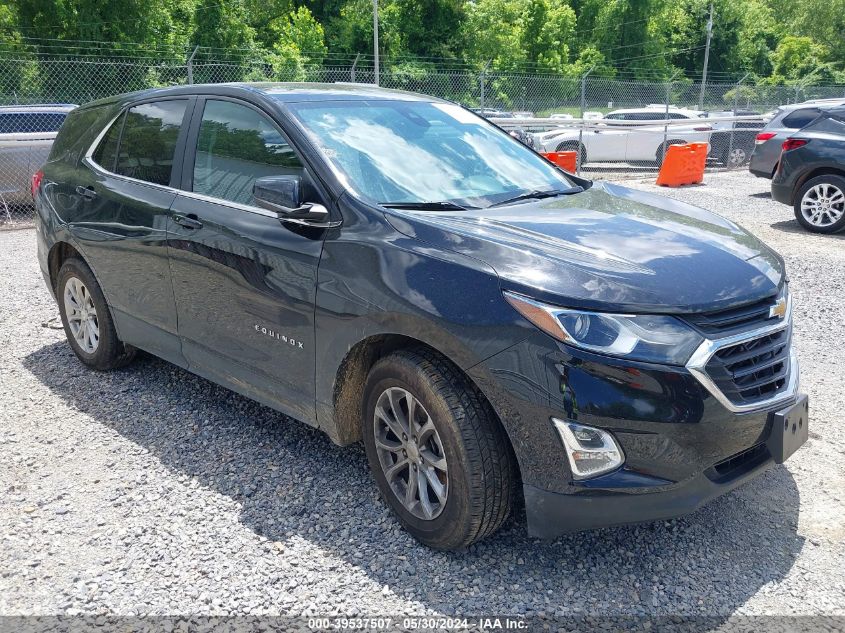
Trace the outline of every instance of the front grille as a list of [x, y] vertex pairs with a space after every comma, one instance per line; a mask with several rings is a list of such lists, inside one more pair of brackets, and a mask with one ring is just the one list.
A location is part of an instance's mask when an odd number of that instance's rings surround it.
[[787, 328], [777, 331], [771, 332], [754, 339], [722, 348], [715, 352], [705, 366], [705, 370], [709, 377], [727, 398], [736, 405], [745, 405], [752, 404], [775, 397], [787, 388], [790, 369], [789, 352], [791, 333], [791, 328]]
[[769, 322], [776, 322], [778, 317], [770, 317], [769, 312], [771, 307], [776, 304], [777, 296], [771, 296], [759, 301], [741, 306], [715, 312], [687, 315], [686, 320], [706, 334], [720, 334], [737, 328], [748, 329], [764, 326]]

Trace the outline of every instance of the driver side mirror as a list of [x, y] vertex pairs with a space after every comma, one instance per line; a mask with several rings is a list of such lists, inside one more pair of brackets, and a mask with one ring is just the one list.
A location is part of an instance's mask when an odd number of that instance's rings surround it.
[[280, 221], [321, 228], [329, 228], [341, 223], [328, 221], [329, 213], [324, 205], [316, 203], [304, 202], [302, 192], [302, 177], [297, 175], [282, 175], [259, 178], [254, 181], [253, 188], [253, 196], [255, 204], [260, 207], [277, 213]]

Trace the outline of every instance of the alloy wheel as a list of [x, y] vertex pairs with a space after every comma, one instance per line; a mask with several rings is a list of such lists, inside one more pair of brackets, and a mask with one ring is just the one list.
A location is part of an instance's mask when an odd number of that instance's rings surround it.
[[389, 486], [406, 510], [418, 518], [429, 520], [436, 518], [444, 509], [448, 495], [448, 469], [441, 439], [428, 413], [422, 404], [407, 390], [395, 386], [385, 390], [378, 398], [374, 415], [375, 447], [382, 470]]
[[845, 194], [836, 186], [826, 183], [819, 183], [806, 191], [801, 201], [801, 212], [804, 218], [809, 224], [819, 227], [827, 227], [839, 221], [845, 213]]
[[727, 162], [729, 167], [737, 167], [742, 165], [746, 162], [747, 154], [745, 150], [741, 148], [733, 148], [728, 155], [728, 159]]
[[71, 334], [80, 348], [87, 354], [93, 354], [98, 348], [100, 335], [98, 315], [90, 292], [82, 281], [76, 277], [70, 277], [65, 285], [64, 296], [64, 304], [67, 321]]

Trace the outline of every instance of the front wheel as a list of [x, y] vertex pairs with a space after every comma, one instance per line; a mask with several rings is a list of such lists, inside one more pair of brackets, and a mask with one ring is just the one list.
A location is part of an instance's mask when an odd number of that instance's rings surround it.
[[109, 370], [125, 365], [135, 357], [135, 349], [125, 345], [118, 339], [107, 303], [100, 287], [90, 269], [85, 262], [77, 258], [70, 258], [63, 263], [58, 275], [56, 292], [62, 323], [69, 343], [75, 354], [85, 365], [98, 370]]
[[831, 234], [845, 229], [845, 178], [828, 174], [811, 179], [801, 187], [795, 199], [794, 208], [795, 217], [804, 228], [812, 232]]
[[556, 152], [571, 151], [577, 152], [577, 167], [581, 167], [586, 163], [587, 157], [586, 148], [578, 143], [577, 141], [564, 141], [556, 147]]
[[364, 393], [364, 442], [369, 463], [383, 498], [395, 513], [406, 530], [423, 543], [436, 549], [451, 550], [465, 547], [494, 533], [509, 515], [512, 503], [515, 475], [512, 455], [503, 430], [489, 406], [461, 372], [447, 361], [427, 349], [396, 352], [378, 361], [369, 374]]

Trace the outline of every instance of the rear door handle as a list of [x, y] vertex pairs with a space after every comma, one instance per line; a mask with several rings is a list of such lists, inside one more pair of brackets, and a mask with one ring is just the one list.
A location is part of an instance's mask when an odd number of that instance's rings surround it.
[[77, 194], [90, 201], [97, 197], [97, 192], [91, 187], [85, 187], [78, 185], [75, 190]]
[[172, 217], [174, 222], [186, 228], [194, 230], [202, 228], [203, 226], [202, 222], [193, 214], [184, 215], [180, 214], [174, 214]]

